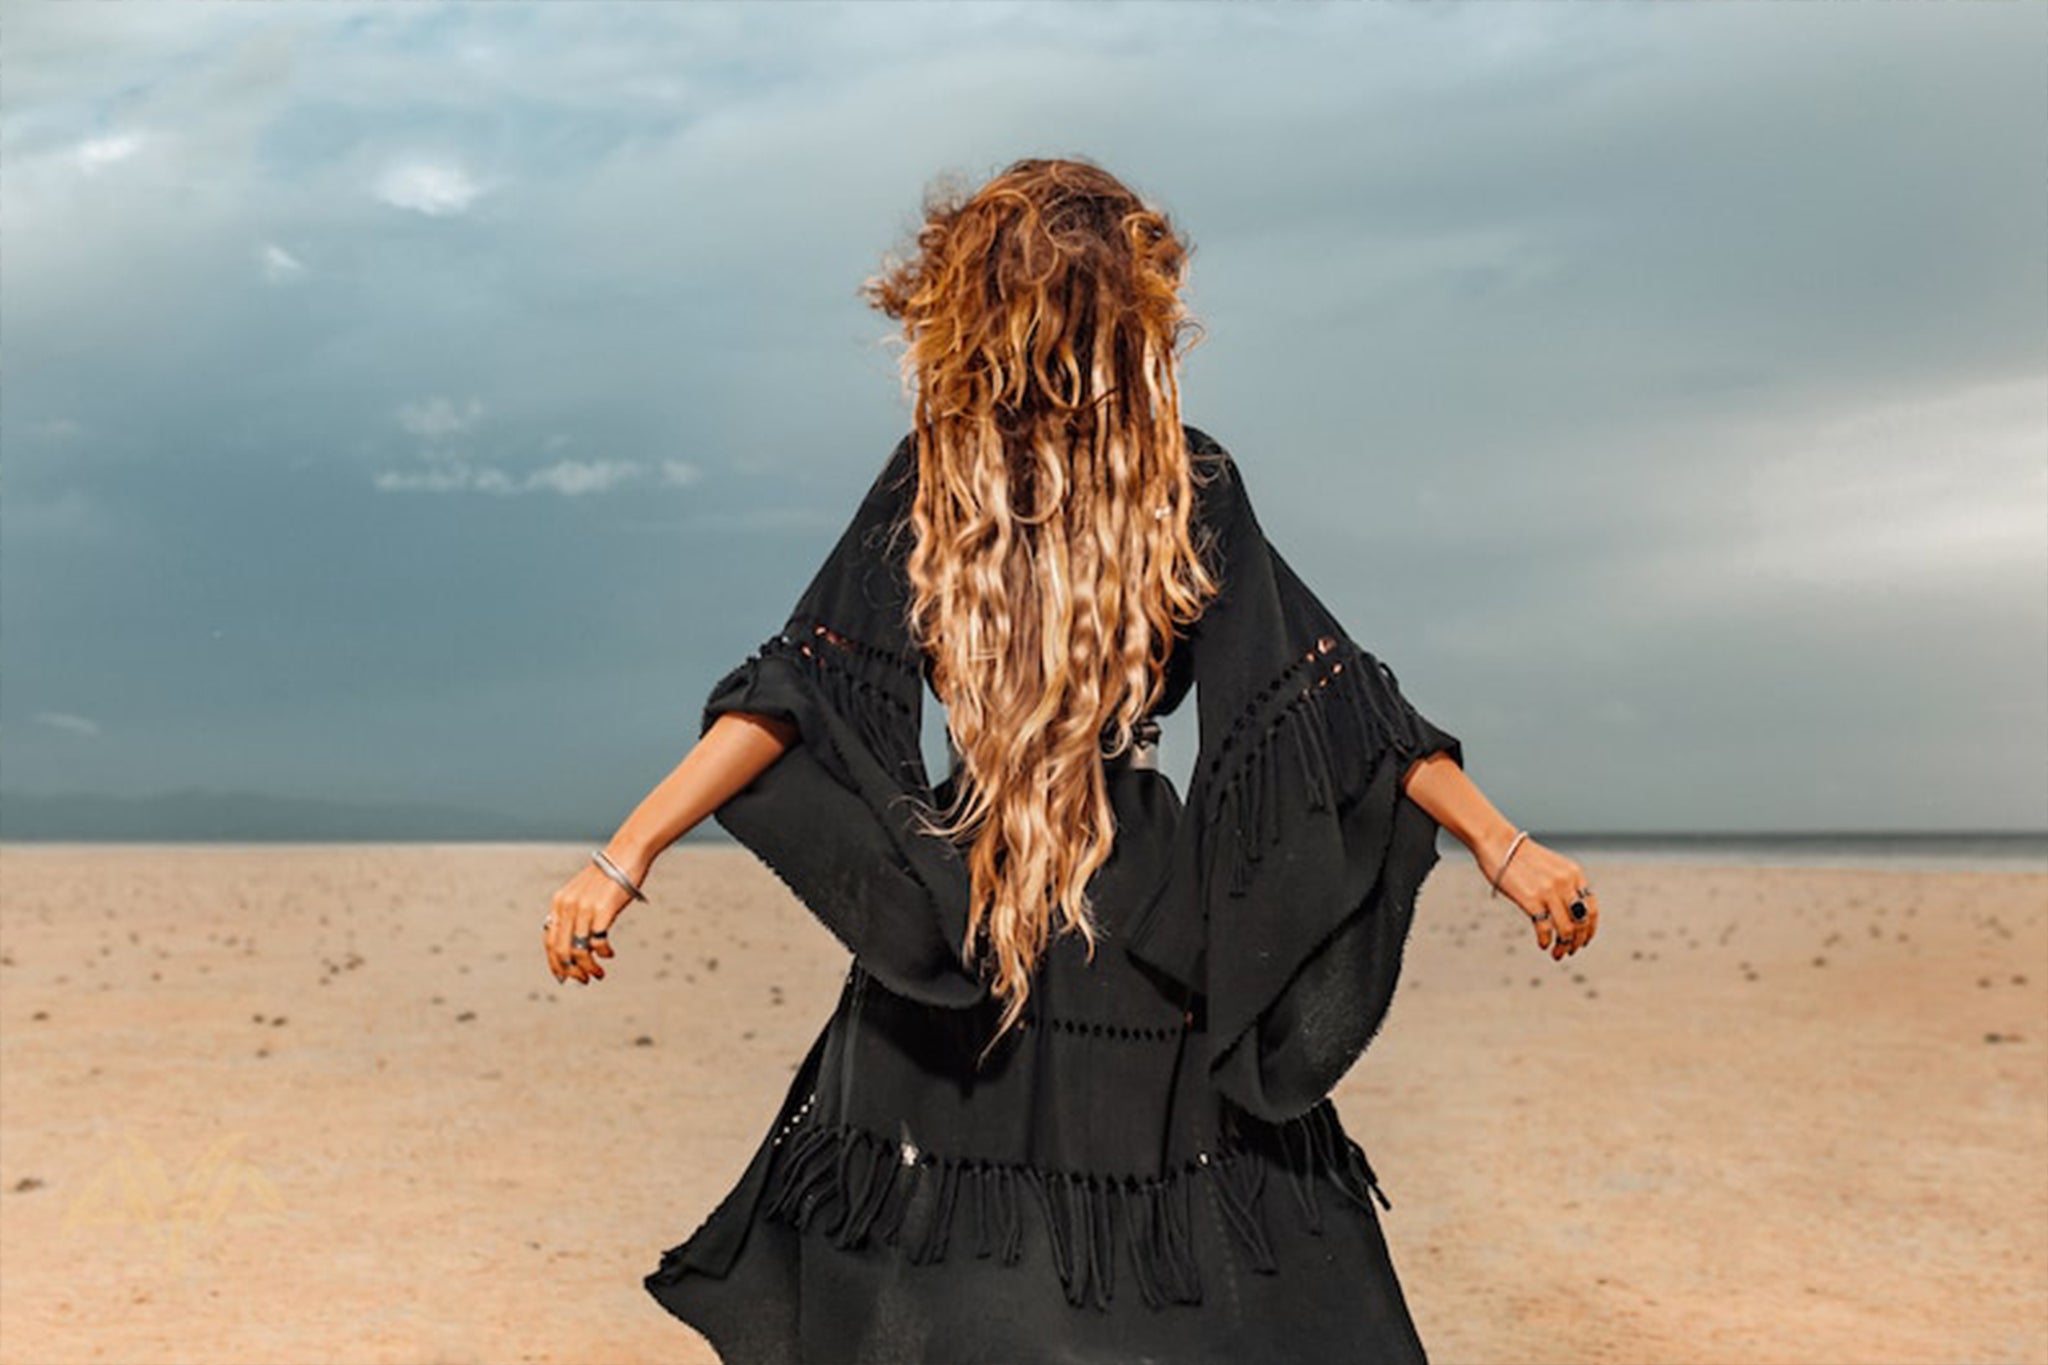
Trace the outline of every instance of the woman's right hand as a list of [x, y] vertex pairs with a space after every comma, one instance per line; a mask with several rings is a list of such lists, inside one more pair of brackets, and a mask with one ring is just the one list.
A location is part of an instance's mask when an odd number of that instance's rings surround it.
[[[571, 977], [583, 983], [606, 976], [595, 958], [616, 956], [609, 942], [609, 930], [633, 897], [594, 864], [584, 868], [552, 896], [544, 932], [544, 950], [550, 970], [559, 983]], [[627, 870], [638, 881], [646, 874], [644, 869]], [[579, 938], [589, 943], [587, 947], [576, 946]]]
[[[1598, 927], [1599, 906], [1582, 865], [1529, 838], [1523, 838], [1511, 857], [1499, 883], [1499, 891], [1510, 898], [1531, 920], [1539, 948], [1559, 961], [1590, 943]], [[1580, 897], [1580, 888], [1585, 888], [1586, 919], [1574, 921], [1569, 912], [1571, 902]], [[1481, 866], [1482, 875], [1491, 878], [1498, 865]]]

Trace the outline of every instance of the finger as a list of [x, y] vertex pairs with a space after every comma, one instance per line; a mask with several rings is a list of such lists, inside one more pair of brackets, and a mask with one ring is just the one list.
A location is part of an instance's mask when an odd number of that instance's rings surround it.
[[[1574, 939], [1574, 952], [1590, 943], [1594, 927], [1593, 904], [1584, 869], [1574, 864], [1571, 868], [1572, 875], [1569, 886], [1564, 893], [1568, 918], [1575, 903], [1584, 911], [1584, 919], [1571, 920]], [[1580, 888], [1586, 888], [1588, 894], [1581, 896]]]
[[1561, 915], [1570, 938], [1568, 954], [1577, 952], [1585, 945], [1587, 934], [1587, 921], [1573, 917], [1572, 906], [1579, 899], [1578, 888], [1584, 884], [1582, 870], [1573, 864], [1569, 870], [1571, 874], [1560, 888], [1559, 897], [1563, 904]]
[[1562, 896], [1554, 885], [1546, 889], [1543, 898], [1544, 907], [1549, 911], [1555, 931], [1550, 949], [1553, 960], [1560, 961], [1569, 954], [1575, 943], [1572, 924]]
[[565, 977], [566, 971], [559, 948], [558, 935], [565, 918], [565, 911], [559, 904], [552, 908], [543, 932], [543, 947], [549, 969], [559, 984]]
[[583, 916], [581, 911], [572, 906], [565, 914], [558, 916], [557, 923], [551, 935], [551, 949], [554, 957], [559, 964], [565, 979], [584, 980], [585, 976], [576, 959], [576, 954], [571, 941], [574, 934], [581, 932], [575, 927]]
[[580, 973], [580, 979], [586, 983], [593, 978], [602, 979], [604, 972], [597, 964], [589, 946], [578, 946], [577, 940], [581, 939], [587, 944], [594, 915], [586, 912], [581, 921], [581, 925], [572, 937], [570, 948], [571, 960]]
[[1539, 904], [1533, 912], [1524, 910], [1530, 917], [1531, 926], [1536, 938], [1539, 950], [1549, 949], [1552, 932], [1551, 922]]
[[[616, 955], [609, 939], [609, 934], [619, 915], [617, 909], [596, 916], [590, 935], [592, 939], [592, 953], [608, 958]], [[598, 937], [601, 933], [604, 937]]]

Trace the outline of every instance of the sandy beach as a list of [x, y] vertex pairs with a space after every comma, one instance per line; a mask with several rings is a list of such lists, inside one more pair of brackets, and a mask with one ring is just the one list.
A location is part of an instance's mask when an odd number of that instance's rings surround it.
[[[605, 982], [556, 984], [537, 947], [547, 896], [583, 862], [583, 845], [214, 847], [6, 845], [0, 866], [0, 1362], [712, 1362], [708, 1347], [646, 1296], [639, 1281], [735, 1181], [842, 983], [847, 955], [744, 849], [694, 841], [666, 856], [618, 928]], [[1458, 849], [1448, 848], [1423, 897], [1406, 973], [1384, 1032], [1337, 1097], [1394, 1206], [1381, 1217], [1424, 1341], [1438, 1362], [2048, 1362], [2048, 875], [1588, 862], [1606, 914], [1592, 950], [1554, 964]]]

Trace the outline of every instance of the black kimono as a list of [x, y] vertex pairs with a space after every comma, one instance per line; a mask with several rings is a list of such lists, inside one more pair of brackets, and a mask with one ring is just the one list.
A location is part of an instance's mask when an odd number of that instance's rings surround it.
[[1390, 1004], [1419, 887], [1437, 860], [1437, 824], [1398, 784], [1415, 758], [1462, 748], [1404, 700], [1392, 671], [1354, 641], [1266, 540], [1229, 454], [1191, 426], [1202, 520], [1219, 530], [1223, 592], [1174, 647], [1162, 715], [1196, 692], [1201, 744], [1185, 804], [1163, 772], [1124, 756], [1106, 763], [1118, 842], [1090, 885], [1101, 933], [1092, 964], [1079, 935], [1058, 936], [1042, 959], [1023, 1021], [976, 1067], [1000, 1006], [961, 951], [969, 895], [960, 851], [915, 831], [905, 794], [947, 803], [957, 773], [930, 789], [920, 747], [926, 663], [905, 627], [908, 498], [918, 474], [913, 438], [905, 436], [780, 632], [715, 685], [702, 725], [733, 709], [792, 720], [802, 739], [716, 814], [853, 953], [842, 995], [737, 1187], [644, 1281], [660, 1304], [704, 1334], [728, 1365], [780, 1362], [1228, 1362], [1398, 1362], [1424, 1359], [1372, 1203], [1392, 1207], [1327, 1096], [1376, 1033]]

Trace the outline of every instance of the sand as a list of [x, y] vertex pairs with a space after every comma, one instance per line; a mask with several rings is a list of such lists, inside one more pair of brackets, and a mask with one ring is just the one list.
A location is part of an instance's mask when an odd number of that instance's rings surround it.
[[[0, 1362], [712, 1362], [708, 1347], [646, 1296], [639, 1281], [736, 1180], [842, 982], [846, 954], [745, 850], [693, 840], [668, 854], [618, 928], [607, 981], [556, 984], [537, 946], [548, 895], [585, 857], [582, 845], [217, 847], [5, 846], [0, 861]], [[1384, 1031], [1337, 1098], [1394, 1204], [1382, 1219], [1423, 1338], [1438, 1362], [2048, 1361], [2048, 875], [1586, 863], [1601, 889], [1606, 923], [1588, 953], [1554, 964], [1455, 848], [1425, 888], [1408, 968]]]

